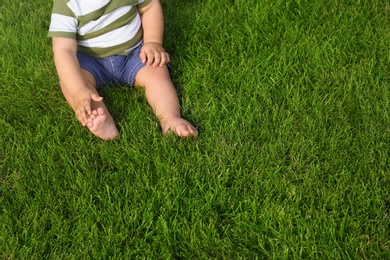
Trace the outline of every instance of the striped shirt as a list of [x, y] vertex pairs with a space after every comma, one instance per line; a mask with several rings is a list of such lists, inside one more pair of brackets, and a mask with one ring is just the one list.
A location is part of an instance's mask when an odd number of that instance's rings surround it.
[[48, 36], [53, 37], [71, 38], [77, 40], [78, 51], [86, 55], [98, 58], [102, 58], [114, 55], [127, 55], [131, 53], [133, 49], [137, 47], [142, 39], [143, 34], [140, 15], [137, 8], [147, 6], [152, 0], [54, 0], [53, 8]]

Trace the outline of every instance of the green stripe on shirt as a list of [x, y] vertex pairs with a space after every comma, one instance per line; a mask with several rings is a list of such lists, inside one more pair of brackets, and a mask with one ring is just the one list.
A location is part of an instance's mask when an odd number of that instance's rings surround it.
[[116, 29], [124, 26], [130, 24], [131, 21], [135, 18], [137, 14], [137, 10], [136, 8], [132, 8], [129, 12], [118, 19], [114, 22], [108, 25], [97, 31], [89, 33], [85, 35], [77, 35], [76, 39], [79, 40], [86, 40], [94, 38], [107, 33]]
[[78, 46], [78, 50], [79, 52], [92, 57], [99, 58], [103, 58], [108, 57], [114, 55], [128, 55], [132, 52], [126, 53], [125, 54], [125, 50], [127, 50], [135, 46], [142, 40], [143, 34], [142, 30], [140, 31], [139, 31], [135, 37], [130, 40], [126, 42], [112, 47], [102, 48], [95, 48], [80, 46]]

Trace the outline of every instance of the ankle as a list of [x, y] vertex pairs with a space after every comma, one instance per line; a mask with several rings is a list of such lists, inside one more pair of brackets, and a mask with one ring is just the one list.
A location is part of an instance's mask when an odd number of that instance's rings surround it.
[[176, 114], [178, 113], [171, 113], [173, 114], [168, 114], [161, 116], [163, 115], [158, 116], [158, 118], [161, 124], [177, 119], [181, 119], [181, 117], [180, 113]]

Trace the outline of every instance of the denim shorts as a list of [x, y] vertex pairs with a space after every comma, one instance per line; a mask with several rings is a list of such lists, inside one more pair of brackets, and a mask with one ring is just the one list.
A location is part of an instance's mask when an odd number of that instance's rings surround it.
[[142, 42], [132, 52], [132, 53], [127, 56], [114, 55], [106, 58], [97, 58], [91, 57], [77, 52], [77, 57], [81, 68], [86, 70], [90, 72], [94, 77], [96, 81], [96, 86], [98, 90], [104, 85], [111, 84], [128, 85], [133, 86], [137, 74], [146, 64], [142, 63], [139, 57], [141, 49], [143, 45]]

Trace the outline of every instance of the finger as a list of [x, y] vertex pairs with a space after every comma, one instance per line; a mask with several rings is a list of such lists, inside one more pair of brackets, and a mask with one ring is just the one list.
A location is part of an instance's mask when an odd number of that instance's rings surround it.
[[142, 50], [141, 49], [140, 55], [140, 59], [142, 63], [145, 63], [147, 59], [146, 53]]
[[162, 67], [169, 63], [170, 59], [169, 54], [167, 53], [162, 53], [161, 58], [161, 60], [159, 66]]
[[167, 59], [166, 63], [167, 65], [170, 61], [170, 57], [169, 53], [166, 53], [166, 61]]
[[155, 67], [159, 66], [162, 59], [162, 56], [160, 52], [155, 52], [154, 57], [153, 67]]
[[99, 96], [97, 93], [93, 93], [92, 95], [91, 93], [91, 97], [93, 101], [99, 102], [103, 100], [103, 97]]
[[[89, 100], [84, 100], [84, 107], [83, 105], [84, 110], [82, 111], [84, 111], [88, 114], [86, 115], [90, 115], [92, 112], [91, 101]], [[92, 98], [92, 95], [91, 96]]]
[[86, 111], [82, 109], [79, 109], [76, 114], [78, 119], [83, 126], [85, 126], [87, 123], [88, 119]]
[[155, 56], [153, 51], [149, 51], [147, 54], [147, 66], [152, 66]]

